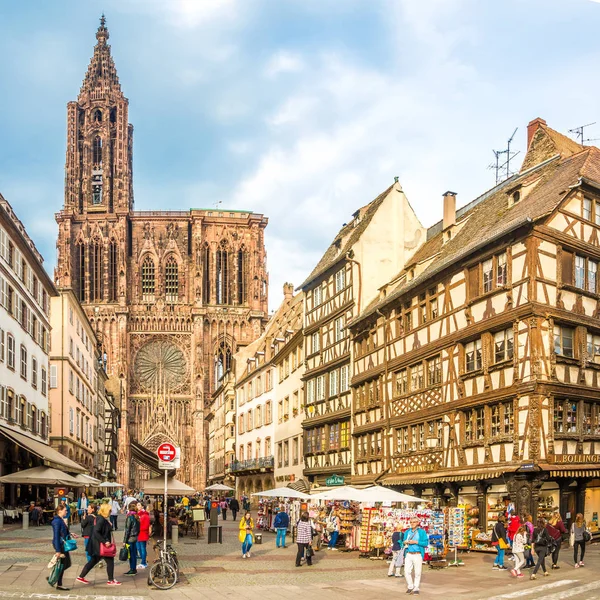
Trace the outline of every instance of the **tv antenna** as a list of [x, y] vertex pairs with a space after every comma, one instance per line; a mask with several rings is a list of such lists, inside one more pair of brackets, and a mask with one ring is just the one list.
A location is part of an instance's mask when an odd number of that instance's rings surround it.
[[496, 185], [505, 180], [511, 177], [514, 173], [510, 168], [511, 160], [519, 154], [519, 151], [511, 150], [511, 145], [518, 129], [516, 127], [507, 143], [507, 147], [502, 150], [492, 150], [495, 157], [495, 162], [488, 166], [489, 169], [495, 170], [496, 181]]
[[579, 143], [583, 146], [585, 142], [596, 141], [600, 138], [584, 138], [584, 129], [593, 125], [597, 122], [593, 122], [568, 130], [568, 132], [574, 134], [578, 139]]

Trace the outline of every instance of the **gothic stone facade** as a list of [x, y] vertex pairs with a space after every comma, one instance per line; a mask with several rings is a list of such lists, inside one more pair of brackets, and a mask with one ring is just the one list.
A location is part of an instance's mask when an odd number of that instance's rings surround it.
[[118, 477], [121, 482], [135, 486], [148, 476], [154, 462], [154, 449], [167, 439], [182, 448], [182, 467], [177, 476], [197, 489], [205, 485], [206, 436], [203, 416], [204, 402], [230, 363], [232, 354], [261, 335], [267, 313], [267, 281], [264, 230], [268, 220], [262, 215], [243, 211], [212, 210], [166, 211], [134, 211], [132, 175], [132, 126], [128, 121], [128, 102], [122, 92], [107, 40], [109, 36], [103, 19], [96, 35], [98, 41], [77, 101], [68, 104], [65, 204], [56, 217], [59, 226], [58, 257], [55, 278], [60, 286], [73, 288], [93, 326], [107, 356], [109, 380], [106, 385], [121, 405], [122, 416], [119, 437]]

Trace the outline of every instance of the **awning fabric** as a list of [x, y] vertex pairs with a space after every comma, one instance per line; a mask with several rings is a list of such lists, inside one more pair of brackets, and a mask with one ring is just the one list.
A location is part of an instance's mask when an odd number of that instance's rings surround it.
[[15, 431], [5, 426], [0, 425], [0, 433], [4, 435], [23, 448], [28, 451], [43, 459], [45, 465], [68, 472], [85, 473], [87, 469], [65, 456], [55, 449], [50, 446]]
[[[172, 495], [191, 494], [195, 493], [195, 489], [172, 477], [168, 477], [167, 484], [167, 490], [168, 494]], [[143, 489], [146, 494], [152, 494], [159, 495], [164, 493], [164, 476], [158, 476], [160, 477], [153, 478], [147, 481], [143, 484]]]
[[416, 476], [413, 474], [404, 476], [398, 475], [392, 475], [383, 479], [382, 483], [387, 486], [392, 485], [418, 485], [440, 483], [463, 481], [472, 481], [494, 479], [500, 478], [505, 474], [514, 472], [518, 467], [511, 467], [500, 470], [488, 470], [484, 469], [474, 470], [453, 471], [443, 475], [429, 476]]

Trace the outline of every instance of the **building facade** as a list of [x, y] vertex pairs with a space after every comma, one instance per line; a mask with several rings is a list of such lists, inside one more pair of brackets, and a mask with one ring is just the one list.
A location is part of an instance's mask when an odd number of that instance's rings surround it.
[[589, 522], [596, 521], [600, 505], [600, 393], [598, 389], [600, 350], [598, 266], [600, 225], [600, 150], [582, 146], [549, 128], [543, 120], [535, 119], [528, 126], [528, 151], [520, 172], [457, 211], [453, 192], [444, 196], [443, 220], [427, 230], [426, 239], [400, 273], [350, 326], [353, 334], [354, 361], [352, 417], [356, 483], [382, 482], [422, 495], [469, 503], [479, 508], [479, 528], [491, 528], [497, 507], [508, 501], [536, 516], [548, 516], [551, 507], [559, 507], [562, 515], [572, 518], [581, 511]]
[[230, 369], [224, 375], [219, 386], [213, 394], [211, 402], [207, 412], [209, 461], [208, 474], [208, 483], [212, 484], [217, 483], [231, 483], [232, 478], [228, 476], [228, 482], [225, 482], [226, 473], [228, 474], [228, 465], [233, 460], [231, 455], [234, 450], [232, 439], [235, 440], [234, 420], [235, 406], [234, 370]]
[[400, 185], [396, 182], [369, 204], [356, 211], [351, 222], [344, 225], [316, 267], [301, 287], [304, 293], [304, 347], [306, 370], [304, 375], [306, 412], [304, 423], [304, 472], [310, 482], [324, 485], [330, 475], [338, 475], [348, 483], [352, 475], [351, 425], [352, 413], [350, 386], [352, 349], [347, 324], [360, 313], [366, 299], [372, 298], [386, 282], [402, 269], [406, 260], [424, 239], [425, 231], [419, 222]]
[[56, 216], [59, 228], [57, 265], [54, 276], [58, 286], [73, 288], [90, 321], [107, 360], [107, 389], [120, 404], [118, 476], [123, 483], [136, 487], [158, 467], [155, 451], [161, 442], [170, 441], [182, 448], [182, 466], [177, 476], [199, 490], [205, 485], [206, 449], [204, 405], [231, 364], [232, 355], [260, 335], [267, 317], [267, 280], [264, 230], [268, 221], [263, 215], [241, 211], [197, 209], [186, 211], [134, 211], [132, 170], [133, 150], [133, 128], [128, 119], [128, 99], [123, 95], [108, 43], [108, 31], [102, 18], [93, 55], [77, 100], [68, 104], [65, 200], [63, 208]]
[[[49, 366], [51, 301], [58, 293], [43, 267], [43, 260], [9, 203], [0, 194], [0, 471], [2, 475], [44, 464], [81, 473], [83, 469], [47, 446], [50, 415], [48, 397], [52, 384]], [[16, 486], [0, 486], [0, 502], [13, 505], [19, 501]], [[20, 498], [36, 496], [22, 485]]]
[[105, 388], [106, 375], [94, 332], [89, 321], [75, 295], [71, 289], [59, 288], [58, 295], [51, 299], [51, 334], [50, 375], [52, 382], [49, 399], [51, 416], [49, 441], [51, 445], [64, 455], [85, 467], [90, 475], [101, 479], [104, 471], [104, 456], [105, 436], [104, 432]]

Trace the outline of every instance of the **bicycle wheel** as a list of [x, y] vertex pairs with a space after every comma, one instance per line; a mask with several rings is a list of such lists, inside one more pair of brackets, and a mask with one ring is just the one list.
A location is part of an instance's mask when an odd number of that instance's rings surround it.
[[151, 566], [149, 573], [149, 580], [156, 588], [165, 590], [173, 587], [177, 581], [177, 571], [172, 565], [166, 562], [158, 562]]

